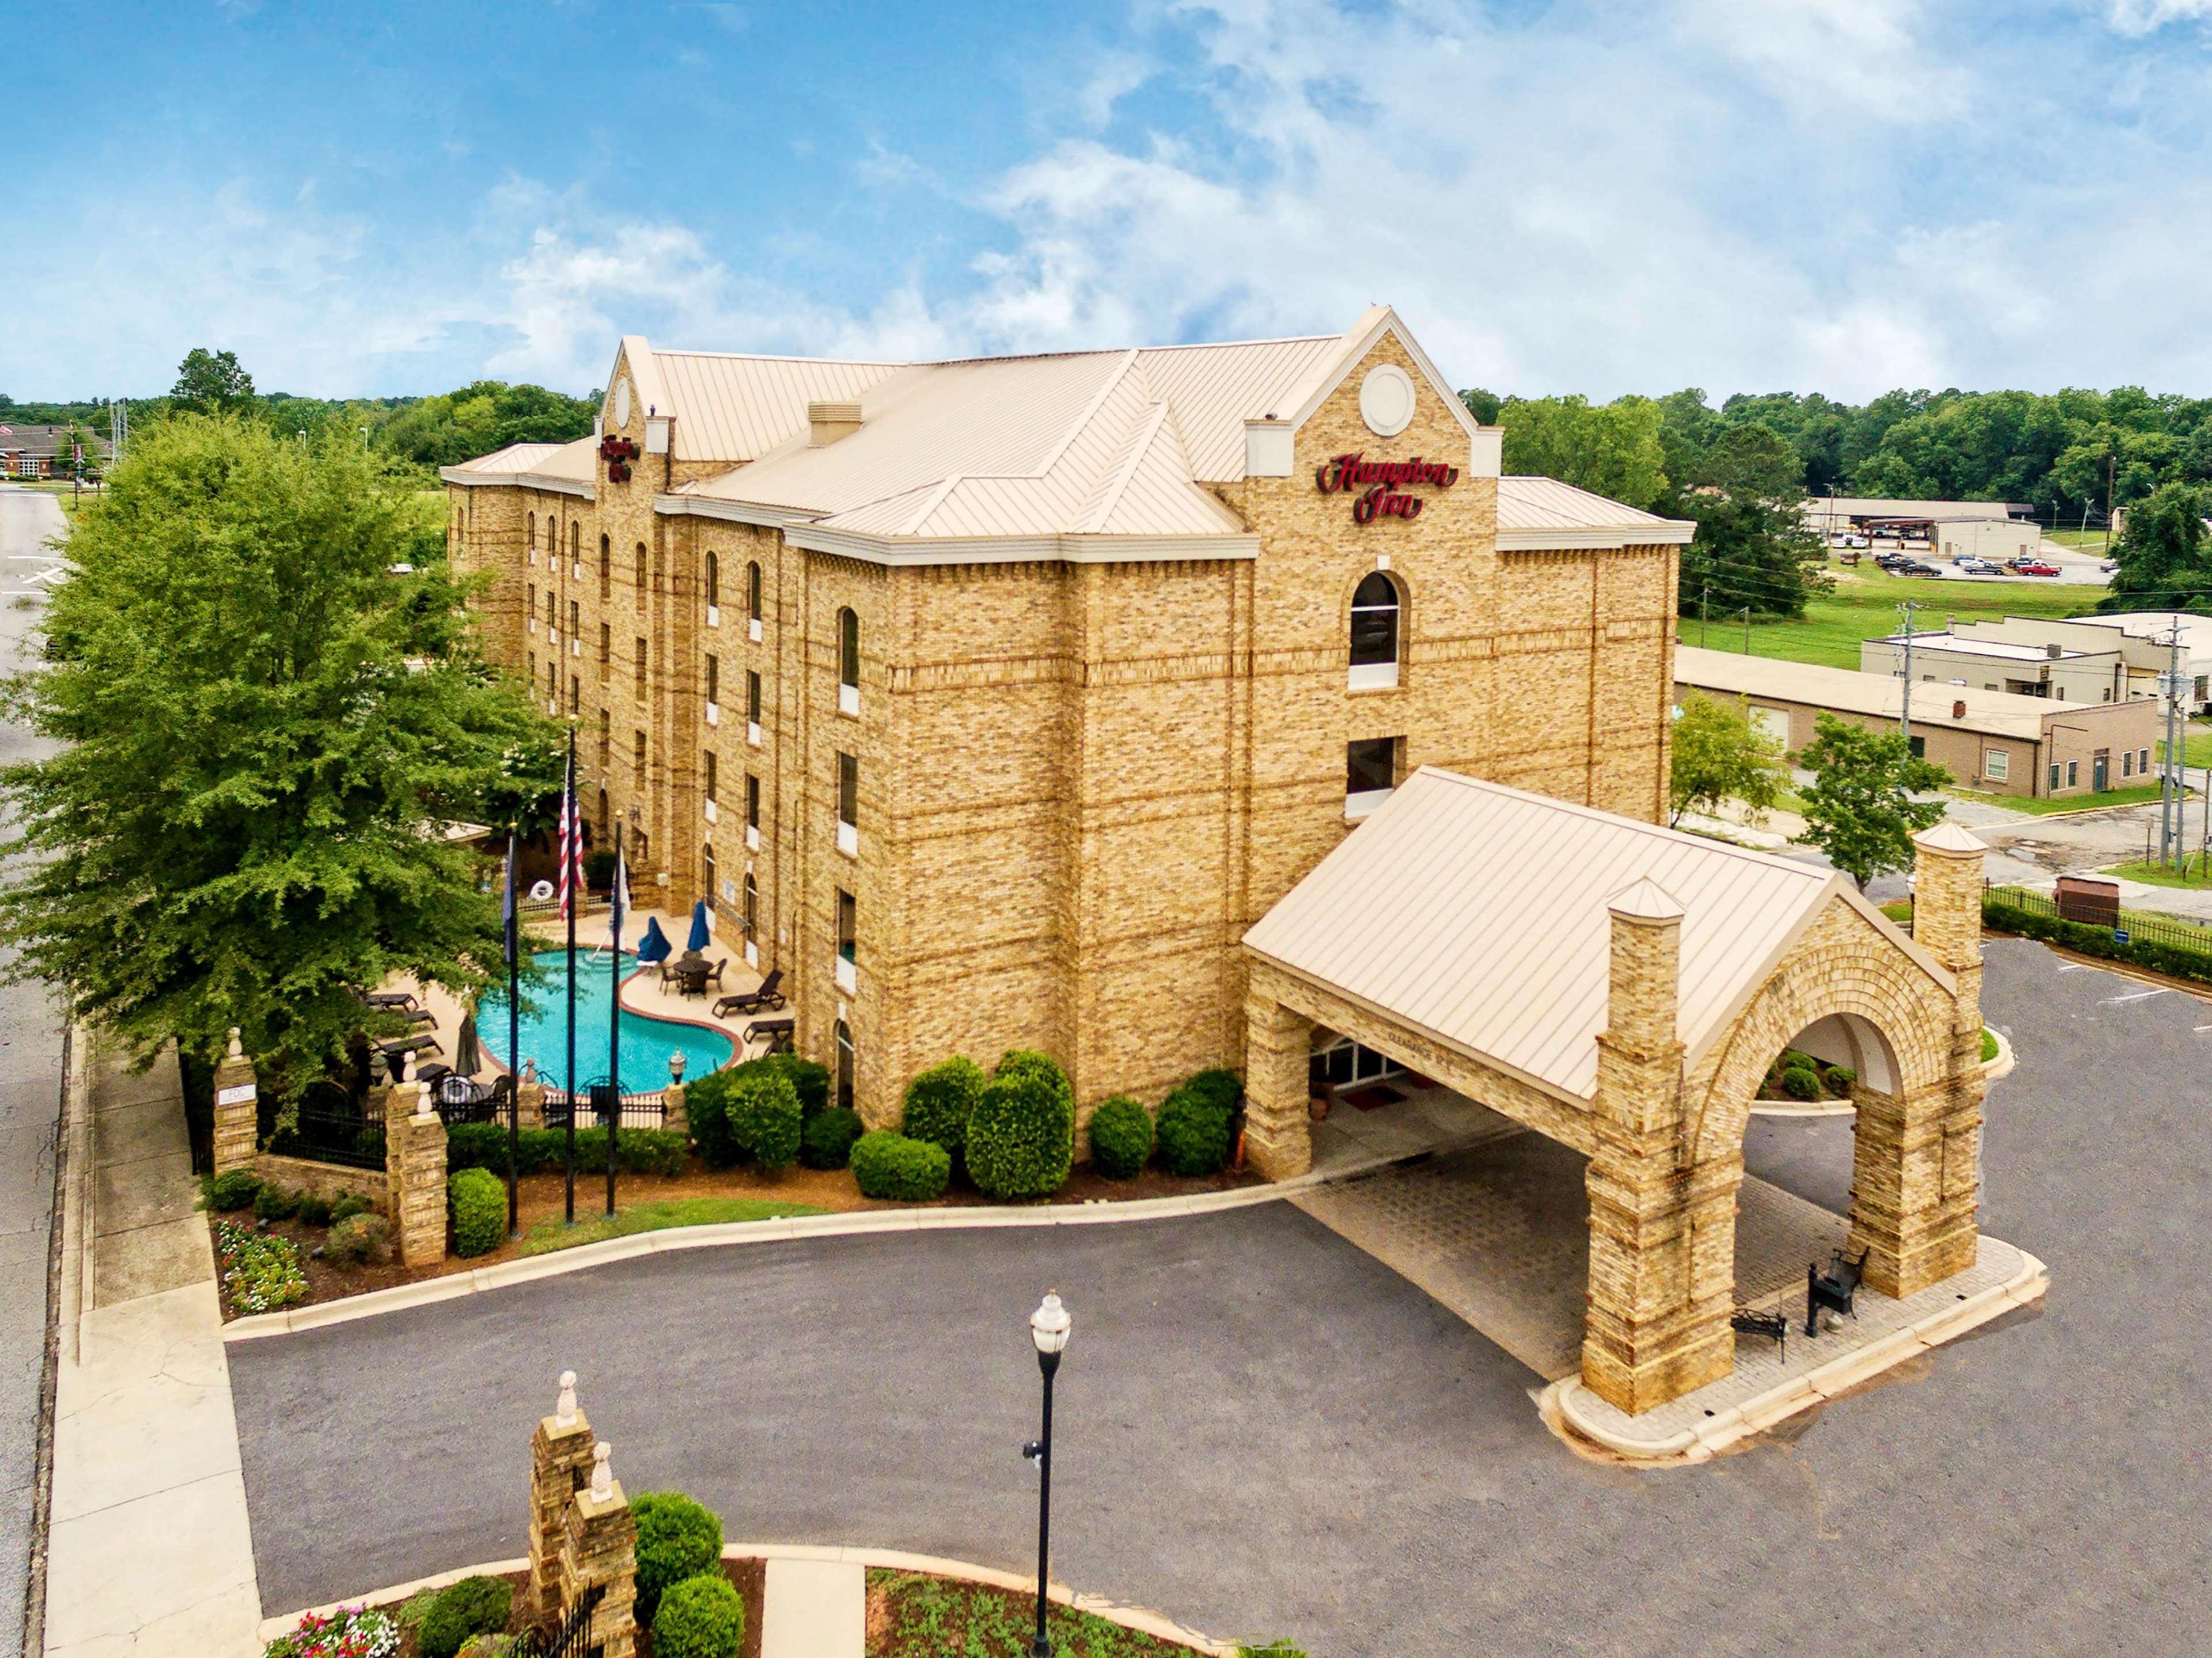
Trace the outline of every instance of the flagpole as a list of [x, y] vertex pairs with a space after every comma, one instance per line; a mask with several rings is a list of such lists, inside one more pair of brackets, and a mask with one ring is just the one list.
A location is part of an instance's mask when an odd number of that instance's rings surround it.
[[617, 1147], [621, 1106], [619, 1042], [622, 928], [628, 896], [623, 859], [622, 823], [617, 818], [615, 827], [616, 863], [611, 908], [611, 962], [610, 1073], [611, 1112], [607, 1127], [605, 1175], [607, 1216], [611, 1218], [616, 1214]]
[[574, 785], [575, 749], [574, 722], [571, 720], [568, 730], [568, 747], [563, 814], [561, 877], [567, 926], [567, 1015], [565, 1081], [568, 1102], [565, 1147], [565, 1224], [573, 1224], [575, 1219], [575, 1144], [577, 1106], [575, 1084], [576, 911], [574, 845], [578, 831]]
[[519, 1164], [519, 1094], [521, 1073], [519, 1060], [519, 920], [516, 888], [517, 834], [511, 827], [507, 861], [504, 905], [505, 944], [508, 974], [509, 1040], [509, 1127], [507, 1174], [509, 1236], [520, 1238], [518, 1169]]

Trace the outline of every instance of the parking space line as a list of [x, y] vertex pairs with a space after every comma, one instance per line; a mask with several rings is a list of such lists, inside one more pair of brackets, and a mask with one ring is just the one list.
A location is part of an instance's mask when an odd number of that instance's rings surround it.
[[2171, 993], [2167, 988], [2161, 987], [2103, 999], [2101, 1005], [2112, 1005], [2134, 1002]]

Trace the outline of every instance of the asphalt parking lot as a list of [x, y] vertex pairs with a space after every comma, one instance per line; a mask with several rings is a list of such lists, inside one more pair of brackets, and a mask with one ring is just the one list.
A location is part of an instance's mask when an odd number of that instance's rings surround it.
[[[1079, 1321], [1060, 1385], [1055, 1575], [1226, 1636], [1284, 1634], [1329, 1657], [1418, 1654], [2197, 1654], [2212, 1619], [2212, 1576], [2201, 1524], [2211, 1423], [2199, 1351], [2212, 1301], [2201, 1266], [2212, 1217], [2211, 1006], [2061, 961], [2026, 941], [1990, 942], [1985, 1005], [2019, 1050], [2020, 1069], [1991, 1092], [1984, 1143], [1984, 1227], [2051, 1264], [2046, 1307], [2000, 1321], [1741, 1454], [1672, 1473], [1641, 1473], [1577, 1460], [1540, 1425], [1528, 1394], [1535, 1376], [1404, 1281], [1285, 1203], [1194, 1219], [1104, 1227], [871, 1236], [665, 1255], [230, 1350], [264, 1606], [271, 1612], [522, 1550], [526, 1438], [563, 1365], [581, 1372], [584, 1404], [629, 1491], [680, 1485], [719, 1509], [730, 1538], [870, 1544], [1027, 1568], [1036, 1490], [1016, 1448], [1034, 1431], [1036, 1374], [1022, 1322], [1042, 1287], [1057, 1284]], [[1850, 1178], [1848, 1123], [1757, 1123], [1746, 1149], [1752, 1170], [1813, 1200], [1839, 1206]]]

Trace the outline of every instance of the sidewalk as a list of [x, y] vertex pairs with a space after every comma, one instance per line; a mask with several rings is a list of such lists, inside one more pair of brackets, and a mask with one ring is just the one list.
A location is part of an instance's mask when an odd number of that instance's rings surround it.
[[88, 1042], [86, 1063], [76, 1068], [64, 1120], [72, 1176], [65, 1191], [52, 1514], [49, 1531], [45, 1653], [94, 1658], [194, 1654], [196, 1658], [246, 1658], [258, 1652], [259, 1605], [210, 1239], [195, 1203], [177, 1064], [171, 1055], [138, 1078]]

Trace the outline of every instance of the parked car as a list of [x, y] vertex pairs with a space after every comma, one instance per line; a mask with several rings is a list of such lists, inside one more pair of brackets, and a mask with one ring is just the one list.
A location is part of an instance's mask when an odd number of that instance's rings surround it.
[[1953, 562], [1955, 568], [1966, 574], [1996, 574], [2000, 567], [1992, 562], [1972, 554], [1961, 554], [1954, 556]]
[[2044, 577], [2058, 577], [2061, 573], [2058, 567], [2044, 560], [2031, 557], [2012, 561], [2012, 567], [2019, 574]]
[[1891, 574], [1901, 576], [1940, 578], [1942, 572], [1938, 567], [1923, 561], [1909, 558], [1900, 558], [1889, 564]]
[[2100, 561], [2099, 568], [2101, 573], [2109, 574], [2116, 572], [2119, 568], [2119, 561], [2115, 558], [2106, 558]]
[[1836, 544], [1847, 549], [1867, 549], [1871, 544], [1867, 537], [1855, 533], [1846, 533], [1837, 538]]

